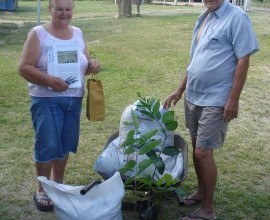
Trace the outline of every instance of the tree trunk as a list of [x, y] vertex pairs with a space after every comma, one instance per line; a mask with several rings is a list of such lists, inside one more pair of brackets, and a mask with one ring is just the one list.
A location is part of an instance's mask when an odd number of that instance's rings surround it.
[[124, 17], [131, 16], [132, 14], [131, 10], [132, 12], [131, 0], [117, 0], [118, 9], [118, 13], [119, 17]]

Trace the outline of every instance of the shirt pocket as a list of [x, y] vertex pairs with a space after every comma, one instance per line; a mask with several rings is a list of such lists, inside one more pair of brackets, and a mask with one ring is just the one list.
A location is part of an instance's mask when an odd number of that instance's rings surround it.
[[224, 46], [225, 40], [225, 36], [221, 35], [211, 35], [209, 36], [208, 37], [207, 43], [205, 47], [206, 48], [212, 50], [220, 49]]

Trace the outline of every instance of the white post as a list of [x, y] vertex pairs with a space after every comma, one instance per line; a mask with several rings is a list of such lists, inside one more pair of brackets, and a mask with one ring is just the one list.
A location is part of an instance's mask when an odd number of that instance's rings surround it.
[[37, 11], [37, 25], [40, 25], [40, 0], [38, 0]]
[[250, 11], [251, 9], [251, 0], [244, 0], [244, 10], [246, 11]]

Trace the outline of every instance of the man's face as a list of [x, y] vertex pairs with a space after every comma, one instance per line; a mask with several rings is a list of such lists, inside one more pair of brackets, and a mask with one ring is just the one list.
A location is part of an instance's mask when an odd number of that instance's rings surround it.
[[204, 3], [207, 9], [211, 12], [212, 12], [218, 9], [222, 4], [224, 0], [204, 0]]

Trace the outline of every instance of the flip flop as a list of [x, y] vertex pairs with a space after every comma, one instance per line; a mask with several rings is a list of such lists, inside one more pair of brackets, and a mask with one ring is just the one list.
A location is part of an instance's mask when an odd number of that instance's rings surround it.
[[47, 201], [48, 204], [52, 203], [51, 202], [51, 201], [47, 195], [46, 194], [42, 195], [38, 195], [36, 192], [33, 197], [34, 203], [35, 201], [36, 208], [40, 211], [46, 212], [48, 211], [52, 211], [54, 209], [54, 205], [51, 204], [51, 205], [44, 205], [40, 202], [41, 200], [46, 201]]
[[186, 218], [191, 219], [208, 220], [215, 220], [218, 218], [215, 216], [211, 218], [207, 218], [200, 216], [192, 216], [190, 215], [184, 218], [182, 218], [182, 220], [186, 220]]
[[[182, 205], [180, 206], [191, 206], [199, 204], [202, 202], [202, 199], [190, 198], [186, 198], [178, 204]], [[188, 204], [184, 201], [192, 201]]]

